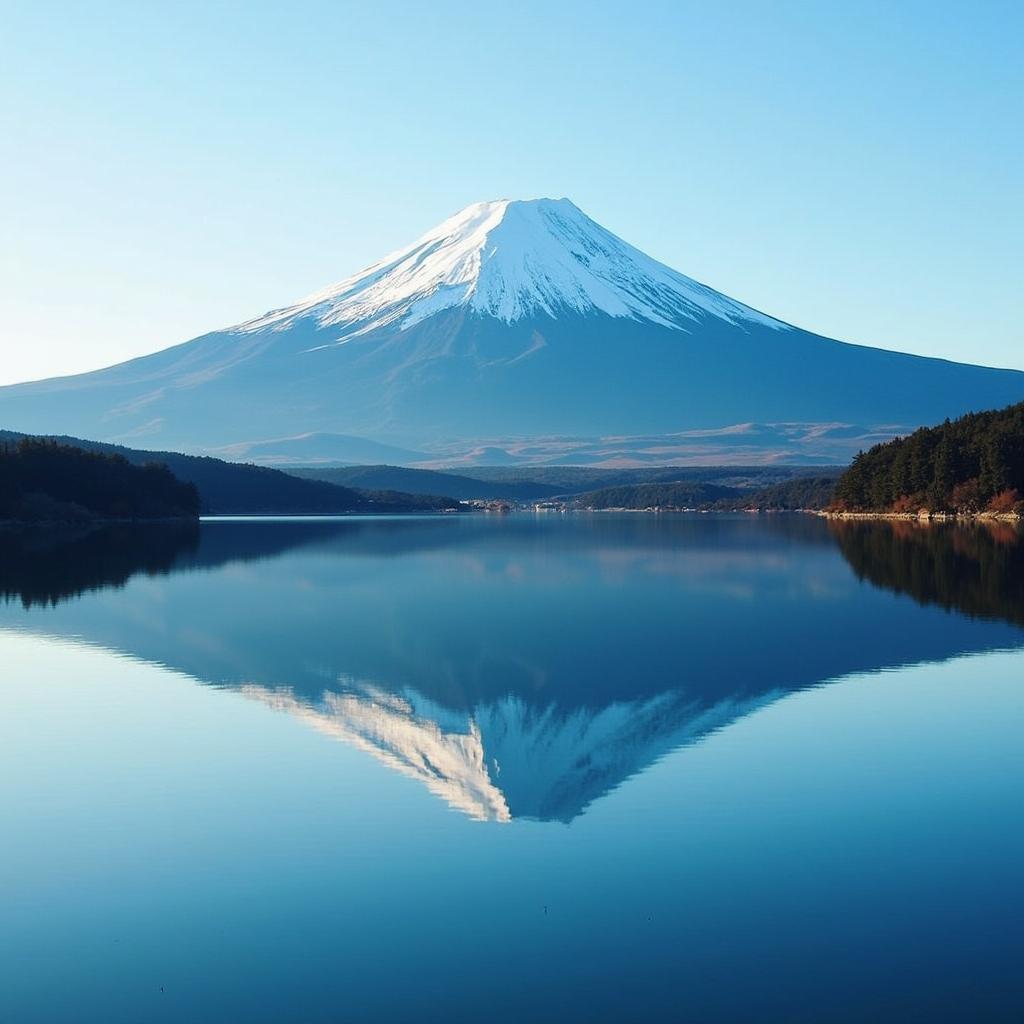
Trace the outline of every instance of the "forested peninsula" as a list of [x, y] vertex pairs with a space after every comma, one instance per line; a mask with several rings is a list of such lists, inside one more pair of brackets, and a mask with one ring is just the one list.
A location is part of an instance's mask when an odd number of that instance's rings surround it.
[[968, 516], [987, 515], [1020, 518], [1024, 512], [1024, 402], [1000, 410], [969, 414], [874, 447], [857, 455], [849, 469], [838, 479], [828, 511], [836, 515], [880, 514], [913, 516], [934, 515]]

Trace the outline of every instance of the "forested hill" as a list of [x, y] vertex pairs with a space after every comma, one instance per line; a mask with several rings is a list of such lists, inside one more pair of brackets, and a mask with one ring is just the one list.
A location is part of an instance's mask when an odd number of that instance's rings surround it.
[[154, 463], [135, 466], [119, 455], [98, 453], [39, 439], [23, 439], [13, 444], [0, 442], [0, 519], [24, 521], [83, 521], [93, 519], [194, 519], [199, 515], [200, 499], [195, 485], [177, 480], [165, 465]]
[[704, 481], [683, 481], [616, 486], [583, 493], [568, 499], [575, 507], [593, 509], [693, 509], [723, 511], [735, 511], [755, 509], [771, 511], [821, 510], [830, 503], [837, 475], [816, 475], [787, 480], [762, 488], [728, 486]]
[[882, 444], [858, 455], [836, 484], [833, 507], [837, 511], [866, 512], [958, 512], [1024, 512], [1024, 402], [996, 411], [972, 413], [935, 427], [919, 429], [909, 436]]
[[700, 482], [677, 482], [673, 483], [655, 483], [605, 488], [577, 495], [572, 500], [576, 507], [590, 509], [690, 509], [707, 506], [720, 499], [737, 499], [742, 492], [735, 488]]
[[716, 508], [721, 510], [734, 509], [756, 509], [769, 511], [823, 510], [831, 504], [838, 474], [801, 477], [781, 482], [766, 488], [744, 492], [738, 500], [727, 500], [716, 503]]
[[[118, 456], [137, 467], [154, 462], [165, 465], [180, 481], [194, 485], [199, 492], [201, 513], [208, 514], [328, 514], [355, 512], [396, 513], [439, 510], [457, 507], [457, 502], [450, 499], [385, 491], [365, 492], [318, 480], [301, 479], [270, 468], [223, 461], [215, 458], [170, 452], [137, 450], [105, 443], [67, 437], [52, 437], [45, 440], [91, 452]], [[18, 443], [25, 435], [0, 430], [0, 443]]]

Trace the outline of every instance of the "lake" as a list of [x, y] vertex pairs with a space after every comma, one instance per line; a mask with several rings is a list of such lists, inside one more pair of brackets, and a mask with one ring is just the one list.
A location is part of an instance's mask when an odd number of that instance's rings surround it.
[[1024, 1015], [1024, 545], [1011, 527], [827, 522], [812, 516], [604, 515], [211, 521], [198, 526], [12, 531], [0, 537], [0, 896], [0, 1022], [320, 1021], [1017, 1021]]

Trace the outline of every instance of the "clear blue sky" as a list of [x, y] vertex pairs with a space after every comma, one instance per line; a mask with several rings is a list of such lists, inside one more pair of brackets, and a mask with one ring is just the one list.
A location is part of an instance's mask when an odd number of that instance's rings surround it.
[[609, 229], [677, 269], [789, 322], [844, 340], [1024, 369], [1024, 63], [1020, 58], [1024, 4], [875, 2], [463, 3], [0, 2], [0, 275], [2, 382], [88, 369], [167, 346], [288, 302], [361, 268], [473, 200], [566, 194]]

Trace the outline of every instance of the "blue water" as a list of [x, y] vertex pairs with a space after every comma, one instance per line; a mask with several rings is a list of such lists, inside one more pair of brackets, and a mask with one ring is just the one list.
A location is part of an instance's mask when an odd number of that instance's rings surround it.
[[204, 523], [200, 528], [11, 533], [0, 540], [0, 901], [0, 1022], [243, 1021], [1021, 1021], [1024, 1017], [1024, 547], [1012, 530], [830, 525], [809, 517], [607, 515]]

